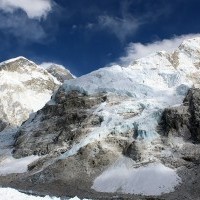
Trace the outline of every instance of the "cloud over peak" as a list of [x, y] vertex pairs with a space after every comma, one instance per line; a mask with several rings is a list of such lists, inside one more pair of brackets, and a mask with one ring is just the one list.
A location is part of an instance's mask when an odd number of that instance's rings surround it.
[[52, 8], [52, 1], [50, 0], [0, 0], [0, 9], [5, 12], [13, 12], [16, 10], [20, 9], [24, 11], [30, 19], [38, 19], [45, 18]]
[[152, 53], [164, 50], [164, 51], [171, 52], [177, 48], [185, 39], [188, 39], [200, 36], [200, 34], [186, 34], [188, 35], [174, 36], [173, 38], [169, 39], [165, 39], [157, 41], [155, 41], [151, 43], [144, 44], [140, 43], [130, 43], [126, 49], [126, 51], [125, 56], [121, 57], [120, 59], [120, 63], [122, 63], [122, 65], [126, 65], [130, 64], [135, 60], [146, 56]]

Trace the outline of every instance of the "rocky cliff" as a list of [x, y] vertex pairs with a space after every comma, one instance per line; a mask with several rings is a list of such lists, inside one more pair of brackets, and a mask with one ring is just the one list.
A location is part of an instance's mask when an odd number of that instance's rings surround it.
[[163, 112], [162, 120], [163, 134], [167, 136], [171, 135], [174, 136], [181, 137], [186, 141], [190, 141], [194, 143], [199, 143], [200, 139], [200, 134], [199, 130], [200, 126], [200, 96], [200, 89], [198, 88], [192, 88], [194, 89], [190, 89], [185, 99], [184, 100], [182, 105], [171, 108], [165, 109], [164, 114]]

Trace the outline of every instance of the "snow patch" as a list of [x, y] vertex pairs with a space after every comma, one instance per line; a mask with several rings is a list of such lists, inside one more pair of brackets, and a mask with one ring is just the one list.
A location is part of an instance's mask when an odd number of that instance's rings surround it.
[[167, 167], [160, 163], [151, 163], [145, 166], [140, 167], [136, 168], [133, 167], [134, 163], [131, 159], [127, 158], [123, 158], [118, 160], [115, 164], [106, 170], [98, 177], [94, 181], [92, 188], [93, 189], [99, 192], [105, 192], [116, 193], [114, 192], [129, 194], [156, 195], [160, 195], [163, 193], [168, 193], [174, 191], [174, 187], [181, 183], [181, 179], [177, 174], [175, 170]]
[[22, 173], [27, 172], [28, 166], [29, 164], [33, 162], [39, 158], [39, 156], [30, 156], [18, 159], [13, 158], [11, 155], [9, 156], [5, 156], [5, 159], [1, 158], [0, 165], [0, 175], [6, 175], [14, 173]]
[[[30, 195], [25, 194], [18, 191], [14, 189], [10, 188], [0, 188], [0, 193], [1, 199], [6, 200], [60, 200], [62, 199], [60, 198], [56, 197], [52, 197], [48, 196], [42, 197]], [[78, 197], [73, 197], [75, 198], [66, 198], [65, 200], [80, 200]], [[86, 200], [88, 199], [84, 199], [82, 200]], [[63, 199], [63, 200], [65, 199], [61, 198]]]

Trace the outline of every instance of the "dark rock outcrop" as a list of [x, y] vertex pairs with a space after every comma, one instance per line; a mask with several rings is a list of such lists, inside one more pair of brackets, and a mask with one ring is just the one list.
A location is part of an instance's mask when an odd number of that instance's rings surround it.
[[177, 107], [167, 108], [163, 113], [162, 119], [161, 121], [161, 125], [163, 132], [164, 135], [167, 136], [170, 134], [175, 135], [173, 136], [178, 136], [182, 137], [187, 141], [189, 140], [195, 143], [199, 143], [200, 139], [200, 89], [196, 88], [193, 88], [189, 90], [187, 95], [183, 102], [183, 104]]
[[44, 155], [52, 153], [63, 153], [68, 150], [75, 141], [85, 136], [92, 127], [100, 126], [103, 119], [100, 117], [92, 114], [92, 110], [91, 109], [102, 102], [106, 101], [106, 96], [102, 94], [103, 95], [97, 96], [88, 96], [74, 91], [68, 94], [64, 93], [61, 89], [56, 93], [55, 100], [55, 104], [46, 104], [45, 107], [38, 111], [33, 119], [30, 119], [21, 126], [17, 134], [17, 139], [15, 143], [15, 148], [14, 153], [15, 157], [21, 157], [31, 155]]
[[140, 161], [141, 159], [141, 153], [137, 144], [135, 143], [137, 142], [133, 142], [123, 151], [125, 152], [123, 152], [125, 156], [129, 157], [136, 161]]

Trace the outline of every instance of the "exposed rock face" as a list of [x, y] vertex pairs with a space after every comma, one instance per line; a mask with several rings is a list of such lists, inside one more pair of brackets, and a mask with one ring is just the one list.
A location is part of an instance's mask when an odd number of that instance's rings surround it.
[[139, 146], [135, 141], [129, 145], [124, 151], [125, 152], [123, 152], [125, 156], [132, 158], [134, 161], [138, 161], [142, 160], [142, 156], [141, 149], [142, 148], [140, 144]]
[[4, 130], [8, 125], [8, 123], [4, 122], [6, 121], [0, 120], [0, 132]]
[[171, 108], [166, 109], [163, 114], [162, 121], [162, 125], [164, 130], [164, 134], [167, 135], [171, 134], [172, 135], [176, 136], [180, 136], [184, 138], [187, 142], [189, 140], [196, 143], [199, 143], [200, 139], [200, 89], [196, 88], [192, 88], [194, 89], [190, 89], [186, 97], [183, 102], [183, 104], [177, 107]]
[[[72, 144], [81, 139], [79, 138], [84, 138], [87, 134], [93, 127], [97, 127], [101, 125], [102, 119], [98, 116], [93, 114], [92, 112], [95, 108], [95, 106], [101, 103], [106, 101], [106, 96], [102, 95], [98, 96], [88, 96], [84, 94], [79, 93], [75, 91], [68, 94], [65, 94], [61, 89], [56, 93], [55, 100], [55, 104], [46, 104], [44, 108], [37, 112], [37, 113], [33, 119], [30, 119], [21, 126], [17, 134], [18, 135], [17, 139], [15, 143], [15, 156], [18, 157], [32, 155], [32, 154], [43, 155], [53, 153], [62, 153], [66, 151], [71, 148]], [[31, 127], [29, 126], [31, 121]]]
[[[30, 167], [30, 173], [34, 174], [25, 179], [26, 184], [34, 183], [34, 185], [53, 185], [52, 189], [55, 191], [59, 191], [60, 194], [66, 194], [74, 196], [77, 195], [81, 195], [82, 191], [86, 194], [91, 192], [91, 188], [92, 182], [96, 176], [106, 169], [109, 164], [114, 162], [119, 156], [104, 146], [102, 146], [101, 142], [95, 142], [87, 145], [79, 150], [77, 154], [73, 156], [65, 158], [60, 157], [59, 159], [52, 158], [53, 162], [45, 167], [41, 172], [40, 162], [33, 163]], [[39, 173], [37, 172], [39, 168]]]
[[75, 77], [76, 76], [72, 75], [70, 71], [61, 65], [60, 65], [53, 63], [44, 63], [39, 66], [45, 69], [51, 74], [55, 77], [58, 78], [56, 79], [62, 83], [66, 80], [74, 79]]
[[[14, 145], [14, 157], [18, 158], [34, 154], [45, 156], [28, 166], [29, 168], [30, 176], [20, 181], [21, 183], [26, 182], [26, 184], [36, 184], [41, 185], [49, 184], [57, 188], [57, 183], [60, 193], [67, 191], [68, 195], [76, 195], [81, 191], [90, 191], [93, 179], [120, 156], [119, 152], [123, 151], [124, 146], [128, 145], [129, 142], [114, 138], [111, 133], [110, 137], [100, 141], [96, 140], [81, 147], [76, 148], [73, 156], [68, 155], [67, 152], [77, 144], [83, 142], [87, 136], [89, 142], [90, 132], [100, 127], [104, 119], [96, 114], [95, 111], [100, 105], [110, 102], [105, 94], [93, 95], [88, 96], [88, 95], [74, 91], [70, 93], [65, 93], [60, 87], [54, 98], [54, 104], [50, 102], [37, 112], [34, 117], [28, 120], [18, 129], [16, 141]], [[97, 140], [101, 135], [96, 134]]]
[[57, 89], [60, 84], [58, 81], [45, 70], [41, 69], [34, 63], [30, 61], [23, 57], [17, 57], [19, 58], [9, 60], [4, 62], [0, 64], [0, 80], [1, 78], [0, 89], [1, 94], [0, 97], [0, 132], [7, 126], [13, 127], [18, 126], [29, 117], [29, 114], [38, 110], [43, 107], [50, 98], [53, 92]]

